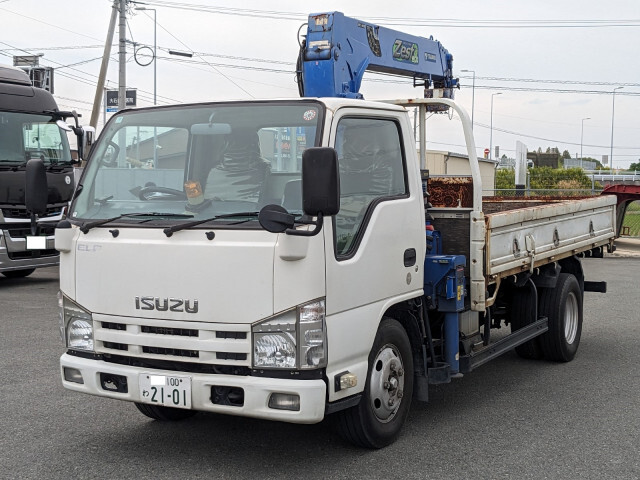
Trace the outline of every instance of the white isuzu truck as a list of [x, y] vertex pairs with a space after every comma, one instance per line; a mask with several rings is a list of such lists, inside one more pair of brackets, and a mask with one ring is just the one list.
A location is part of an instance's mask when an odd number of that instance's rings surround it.
[[[524, 197], [512, 202], [483, 202], [480, 174], [468, 115], [449, 98], [378, 102], [347, 98], [304, 98], [300, 99], [192, 104], [121, 111], [112, 117], [93, 147], [68, 214], [55, 231], [55, 246], [60, 252], [60, 330], [66, 349], [60, 360], [62, 382], [66, 389], [132, 402], [146, 416], [159, 420], [180, 420], [201, 411], [300, 423], [314, 423], [334, 414], [343, 437], [363, 447], [380, 448], [396, 440], [413, 400], [427, 401], [429, 385], [451, 382], [514, 347], [521, 356], [564, 362], [574, 359], [581, 337], [583, 292], [605, 290], [603, 283], [585, 281], [579, 256], [601, 256], [612, 244], [615, 231], [615, 196], [531, 204]], [[408, 112], [404, 105], [417, 106], [421, 111], [453, 109], [461, 119], [469, 156], [470, 178], [444, 178], [445, 196], [428, 191], [439, 180], [422, 171]], [[512, 332], [494, 340], [491, 331], [507, 324]]]

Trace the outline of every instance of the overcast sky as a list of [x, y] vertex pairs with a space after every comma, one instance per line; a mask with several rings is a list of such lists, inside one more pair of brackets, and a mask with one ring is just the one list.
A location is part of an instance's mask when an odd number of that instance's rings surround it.
[[[553, 146], [579, 156], [582, 142], [583, 155], [600, 159], [610, 151], [612, 133], [613, 89], [621, 85], [615, 96], [613, 167], [623, 167], [640, 160], [640, 1], [548, 0], [482, 0], [385, 2], [377, 0], [334, 1], [330, 0], [302, 1], [146, 0], [146, 8], [154, 8], [157, 19], [157, 104], [235, 99], [298, 97], [293, 72], [298, 51], [297, 32], [309, 13], [339, 10], [348, 15], [405, 32], [438, 39], [454, 58], [454, 72], [463, 84], [455, 99], [474, 116], [474, 130], [479, 156], [490, 144], [491, 100], [493, 96], [493, 145], [500, 146], [500, 154], [514, 155], [516, 140], [522, 141], [531, 150]], [[0, 15], [3, 27], [0, 36], [0, 63], [11, 64], [13, 55], [42, 54], [41, 65], [55, 67], [55, 95], [61, 109], [77, 109], [88, 124], [111, 12], [112, 0], [0, 0]], [[458, 119], [439, 115], [428, 120], [428, 149], [464, 151]], [[153, 105], [154, 66], [140, 67], [133, 58], [133, 46], [128, 46], [127, 87], [138, 89], [138, 106]], [[422, 96], [420, 90], [407, 85], [366, 80], [389, 78], [368, 74], [361, 89], [367, 99]], [[153, 48], [154, 12], [137, 11], [128, 16], [127, 38]], [[118, 88], [117, 46], [112, 47], [108, 76], [109, 88]], [[170, 56], [168, 50], [196, 52], [192, 59]], [[461, 73], [463, 69], [476, 71], [475, 89], [472, 89], [472, 73]]]

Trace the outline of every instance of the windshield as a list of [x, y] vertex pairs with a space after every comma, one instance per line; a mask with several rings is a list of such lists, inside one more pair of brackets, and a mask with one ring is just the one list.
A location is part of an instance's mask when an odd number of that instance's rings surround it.
[[[71, 209], [72, 218], [87, 220], [112, 218], [133, 213], [167, 213], [164, 219], [154, 216], [152, 221], [173, 224], [237, 213], [247, 216], [268, 204], [280, 204], [293, 213], [302, 213], [301, 184], [301, 160], [304, 149], [318, 144], [320, 132], [321, 104], [310, 101], [294, 102], [259, 102], [253, 103], [192, 105], [130, 111], [114, 116], [98, 139], [81, 182], [82, 187]], [[141, 222], [140, 217], [130, 215], [117, 220], [123, 222]]]
[[0, 165], [20, 165], [32, 158], [41, 158], [46, 165], [69, 164], [72, 159], [66, 133], [56, 123], [57, 118], [47, 115], [27, 113], [5, 112], [0, 112]]

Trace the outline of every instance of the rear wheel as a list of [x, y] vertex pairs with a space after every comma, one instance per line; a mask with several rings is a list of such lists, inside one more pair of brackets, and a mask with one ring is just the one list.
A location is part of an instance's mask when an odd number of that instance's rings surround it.
[[155, 420], [164, 421], [177, 421], [186, 419], [193, 416], [198, 412], [193, 410], [181, 409], [169, 407], [139, 403], [136, 402], [135, 405], [138, 410], [146, 416]]
[[368, 374], [362, 398], [357, 406], [337, 413], [337, 425], [339, 434], [351, 443], [367, 448], [381, 448], [392, 443], [398, 436], [409, 411], [413, 390], [413, 361], [411, 347], [406, 331], [398, 322], [390, 318], [384, 318], [379, 327], [369, 358]]
[[[529, 325], [537, 320], [536, 316], [537, 310], [537, 291], [531, 283], [523, 287], [515, 289], [512, 298], [510, 312], [510, 321], [512, 333]], [[540, 359], [544, 356], [540, 342], [540, 338], [536, 337], [515, 348], [516, 353], [522, 358], [531, 359]]]
[[21, 278], [26, 277], [33, 273], [35, 271], [35, 268], [34, 268], [29, 269], [13, 270], [2, 272], [2, 276], [3, 275], [8, 278]]
[[583, 318], [583, 296], [578, 281], [574, 275], [566, 273], [560, 273], [555, 289], [542, 289], [540, 297], [540, 315], [547, 316], [549, 328], [548, 332], [542, 335], [540, 341], [545, 358], [549, 360], [564, 362], [570, 361], [574, 358], [580, 342]]

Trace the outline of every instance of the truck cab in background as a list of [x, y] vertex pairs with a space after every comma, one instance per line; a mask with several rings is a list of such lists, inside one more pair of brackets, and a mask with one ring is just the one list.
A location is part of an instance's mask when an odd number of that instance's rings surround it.
[[[35, 268], [58, 265], [59, 255], [54, 246], [53, 234], [56, 223], [62, 219], [75, 188], [74, 173], [75, 162], [72, 158], [67, 132], [74, 131], [78, 138], [79, 155], [91, 135], [84, 135], [84, 130], [77, 125], [69, 127], [64, 120], [72, 113], [59, 111], [56, 102], [49, 92], [32, 86], [29, 76], [20, 69], [0, 65], [0, 273], [8, 277], [24, 277], [33, 272]], [[37, 207], [35, 212], [27, 208], [29, 193], [34, 201], [32, 208]], [[42, 167], [27, 168], [29, 162], [41, 163]], [[28, 172], [36, 172], [34, 181], [27, 181]], [[31, 192], [27, 192], [27, 185], [31, 186]]]

